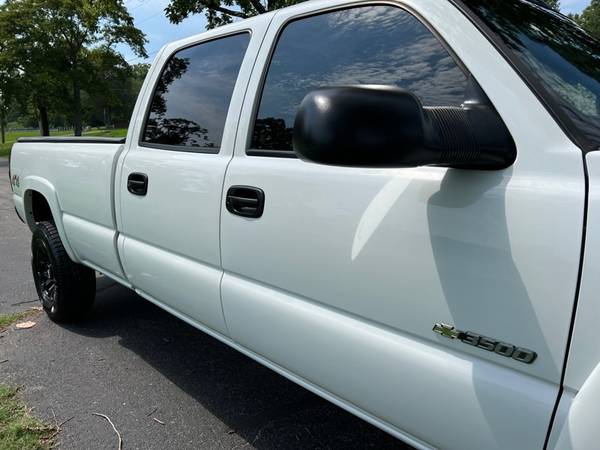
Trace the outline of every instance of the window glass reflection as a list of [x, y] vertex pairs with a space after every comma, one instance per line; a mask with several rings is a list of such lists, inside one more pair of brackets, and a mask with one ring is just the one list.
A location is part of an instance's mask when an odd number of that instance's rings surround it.
[[341, 10], [295, 21], [287, 26], [280, 37], [269, 68], [253, 134], [252, 149], [292, 150], [292, 131], [295, 114], [304, 96], [315, 88], [328, 85], [371, 84], [393, 85], [409, 90], [420, 98], [426, 106], [459, 106], [465, 98], [466, 76], [441, 44], [429, 30], [411, 14], [399, 8], [379, 5]]
[[249, 35], [245, 33], [200, 44], [177, 52], [167, 63], [157, 84], [150, 108], [143, 139], [146, 143], [199, 148], [218, 149], [221, 143], [226, 117], [235, 83], [249, 40]]
[[530, 69], [530, 74], [542, 84], [579, 131], [594, 146], [600, 146], [600, 43], [563, 15], [530, 2], [518, 0], [464, 0], [466, 5], [476, 14], [499, 36], [518, 59]]

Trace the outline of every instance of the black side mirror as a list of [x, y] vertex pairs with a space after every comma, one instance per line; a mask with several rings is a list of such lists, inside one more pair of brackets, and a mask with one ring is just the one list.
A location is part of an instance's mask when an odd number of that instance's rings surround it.
[[515, 145], [506, 127], [494, 109], [481, 101], [467, 101], [460, 107], [423, 107], [415, 95], [399, 88], [387, 86], [361, 85], [357, 86], [331, 87], [321, 88], [311, 92], [304, 98], [295, 119], [293, 134], [293, 148], [301, 159], [323, 164], [359, 167], [411, 167], [431, 165], [469, 169], [483, 169], [492, 170], [503, 169], [512, 165], [516, 157]]

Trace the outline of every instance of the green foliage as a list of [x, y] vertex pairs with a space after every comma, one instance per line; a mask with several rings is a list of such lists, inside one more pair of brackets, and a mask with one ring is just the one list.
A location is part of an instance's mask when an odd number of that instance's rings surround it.
[[148, 64], [127, 65], [123, 66], [116, 61], [100, 57], [96, 63], [93, 75], [95, 79], [93, 88], [87, 90], [82, 100], [84, 107], [83, 116], [86, 123], [91, 126], [113, 126], [122, 127], [127, 126], [139, 91], [149, 68]]
[[561, 10], [560, 9], [560, 0], [545, 0], [545, 3], [553, 9], [557, 11]]
[[272, 0], [270, 1], [252, 0], [171, 0], [170, 4], [166, 7], [165, 11], [167, 16], [172, 23], [179, 23], [190, 15], [204, 12], [208, 21], [207, 28], [211, 29], [232, 22], [234, 18], [246, 18], [291, 5], [301, 2], [305, 0]]
[[596, 38], [600, 40], [600, 0], [592, 0], [589, 6], [585, 8], [581, 14], [573, 14], [569, 16], [575, 20], [578, 24]]
[[57, 429], [48, 425], [37, 419], [31, 416], [28, 409], [18, 397], [18, 389], [9, 387], [4, 385], [0, 385], [0, 448], [4, 450], [48, 450], [53, 447], [53, 439], [56, 434]]
[[[24, 110], [29, 101], [39, 109], [47, 108], [50, 97], [59, 95], [61, 73], [56, 66], [56, 51], [44, 39], [44, 28], [34, 26], [38, 18], [37, 10], [32, 2], [12, 1], [0, 5], [0, 90], [5, 103], [18, 102]], [[40, 70], [41, 65], [48, 63], [44, 70]]]
[[42, 121], [50, 108], [56, 113], [68, 113], [78, 135], [82, 128], [82, 91], [91, 96], [109, 90], [113, 79], [126, 79], [129, 68], [122, 55], [113, 48], [117, 44], [127, 44], [138, 56], [146, 56], [144, 34], [134, 26], [133, 20], [122, 0], [14, 0], [0, 4], [0, 89], [3, 97], [16, 100], [26, 109], [26, 104], [35, 104]]

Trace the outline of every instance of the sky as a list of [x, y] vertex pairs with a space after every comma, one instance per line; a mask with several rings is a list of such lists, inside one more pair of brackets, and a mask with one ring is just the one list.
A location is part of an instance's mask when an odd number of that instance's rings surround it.
[[[149, 56], [148, 61], [138, 57], [125, 45], [118, 46], [118, 50], [122, 53], [130, 63], [150, 62], [164, 44], [205, 31], [206, 21], [203, 14], [193, 15], [178, 25], [174, 25], [169, 22], [164, 13], [164, 8], [169, 4], [169, 0], [125, 0], [125, 5], [134, 18], [135, 25], [147, 35], [148, 43], [145, 48]], [[561, 10], [565, 13], [580, 13], [592, 0], [561, 0]], [[1, 4], [5, 0], [0, 0]]]
[[[145, 62], [151, 62], [156, 54], [164, 44], [186, 37], [203, 32], [205, 29], [206, 21], [203, 13], [190, 16], [180, 24], [176, 25], [171, 24], [165, 16], [164, 9], [169, 4], [169, 0], [126, 0], [125, 4], [134, 19], [134, 24], [145, 33], [148, 40], [146, 50], [149, 56], [148, 61], [138, 57], [126, 46], [122, 45], [118, 47], [130, 64]], [[591, 0], [561, 0], [561, 11], [565, 13], [579, 13], [589, 4]]]
[[134, 24], [145, 33], [148, 41], [146, 48], [149, 58], [147, 61], [142, 58], [138, 58], [127, 46], [121, 45], [116, 48], [123, 54], [130, 64], [146, 62], [151, 62], [161, 47], [167, 43], [200, 33], [205, 31], [206, 22], [204, 14], [197, 14], [189, 17], [181, 23], [176, 25], [170, 23], [166, 17], [164, 11], [165, 7], [169, 4], [169, 0], [125, 0], [125, 5], [134, 19]]
[[579, 13], [586, 7], [590, 4], [590, 0], [561, 0], [561, 11], [564, 13]]

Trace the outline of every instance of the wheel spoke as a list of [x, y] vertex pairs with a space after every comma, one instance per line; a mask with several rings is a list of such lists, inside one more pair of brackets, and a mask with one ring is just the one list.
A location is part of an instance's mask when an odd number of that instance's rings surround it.
[[51, 260], [48, 254], [40, 248], [36, 248], [33, 253], [33, 265], [35, 268], [34, 272], [37, 284], [39, 287], [40, 295], [43, 305], [47, 308], [51, 308], [54, 304], [56, 296], [56, 280], [54, 276]]

